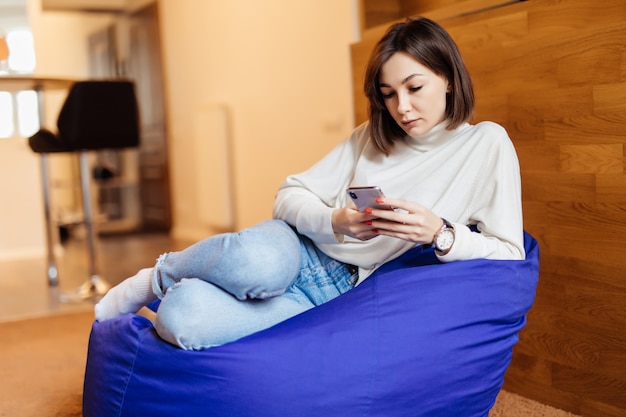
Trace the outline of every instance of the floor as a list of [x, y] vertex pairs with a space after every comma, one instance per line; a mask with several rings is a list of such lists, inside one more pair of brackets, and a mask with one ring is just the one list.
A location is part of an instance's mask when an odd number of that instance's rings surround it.
[[[61, 295], [71, 293], [89, 279], [86, 243], [81, 237], [72, 237], [63, 244], [57, 257], [58, 279], [58, 287], [49, 287], [47, 278], [45, 258], [24, 259], [0, 262], [0, 321], [9, 321], [74, 311], [93, 310], [94, 301], [70, 302], [61, 302]], [[100, 236], [97, 240], [96, 249], [97, 274], [111, 285], [115, 285], [142, 268], [153, 265], [157, 257], [162, 253], [181, 249], [187, 246], [190, 242], [175, 241], [166, 234], [159, 233]]]

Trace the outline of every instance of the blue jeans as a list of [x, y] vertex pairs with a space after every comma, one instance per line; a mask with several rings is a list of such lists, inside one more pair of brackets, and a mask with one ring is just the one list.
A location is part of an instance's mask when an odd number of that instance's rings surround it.
[[322, 253], [310, 239], [298, 234], [283, 221], [269, 220], [237, 233], [220, 234], [201, 241], [180, 252], [166, 253], [158, 259], [153, 276], [153, 290], [162, 300], [157, 313], [155, 328], [163, 339], [184, 349], [197, 350], [223, 344], [264, 329], [328, 301], [353, 288], [357, 278], [353, 268]]

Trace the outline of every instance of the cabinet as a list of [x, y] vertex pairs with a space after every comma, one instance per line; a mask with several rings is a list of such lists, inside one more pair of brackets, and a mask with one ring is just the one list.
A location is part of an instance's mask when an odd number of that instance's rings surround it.
[[169, 181], [162, 68], [158, 24], [158, 8], [156, 2], [127, 15], [121, 16], [110, 26], [91, 35], [89, 40], [90, 70], [92, 77], [99, 78], [122, 77], [134, 80], [139, 105], [141, 125], [141, 141], [139, 149], [133, 150], [97, 152], [94, 163], [98, 201], [94, 204], [102, 218], [98, 226], [101, 232], [112, 231], [152, 230], [167, 231], [171, 225]]
[[126, 75], [135, 80], [141, 113], [141, 144], [138, 157], [139, 167], [140, 199], [143, 228], [149, 230], [169, 230], [171, 223], [168, 156], [167, 147], [166, 120], [161, 49], [158, 22], [158, 3], [153, 3], [131, 14], [127, 24], [128, 46], [128, 55], [125, 61]]

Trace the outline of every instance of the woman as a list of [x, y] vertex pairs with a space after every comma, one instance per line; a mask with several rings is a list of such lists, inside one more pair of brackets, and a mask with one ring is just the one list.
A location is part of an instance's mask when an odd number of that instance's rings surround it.
[[[99, 321], [135, 311], [157, 297], [162, 299], [154, 325], [162, 338], [185, 349], [201, 349], [226, 343], [273, 325], [342, 294], [367, 278], [376, 268], [418, 245], [433, 245], [442, 263], [477, 258], [500, 259], [524, 259], [520, 174], [515, 150], [505, 130], [495, 123], [468, 124], [474, 108], [474, 97], [470, 78], [457, 47], [445, 30], [433, 21], [421, 18], [393, 25], [377, 45], [368, 64], [364, 89], [370, 103], [370, 121], [356, 128], [352, 135], [307, 171], [288, 177], [277, 192], [273, 219], [238, 233], [223, 234], [209, 238], [178, 252], [161, 255], [154, 268], [144, 269], [111, 290], [94, 308]], [[392, 206], [394, 210], [367, 208], [361, 213], [349, 199], [345, 189], [351, 186], [378, 186], [388, 195], [377, 202]]]

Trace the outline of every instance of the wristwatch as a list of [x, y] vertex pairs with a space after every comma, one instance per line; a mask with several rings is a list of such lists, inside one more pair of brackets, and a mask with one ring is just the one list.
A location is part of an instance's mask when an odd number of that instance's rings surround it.
[[433, 241], [433, 245], [438, 255], [444, 255], [448, 253], [453, 245], [455, 241], [455, 231], [453, 226], [450, 222], [443, 218], [443, 225], [434, 237]]

